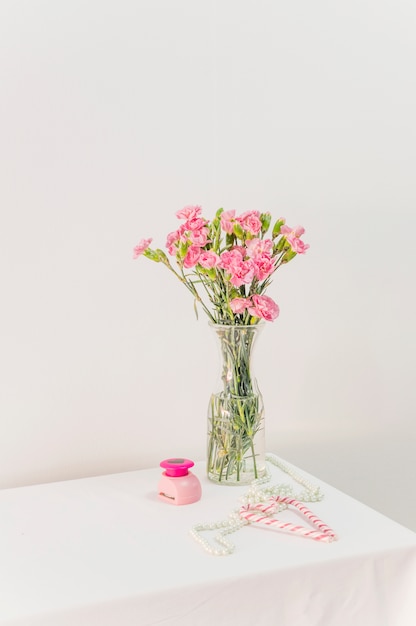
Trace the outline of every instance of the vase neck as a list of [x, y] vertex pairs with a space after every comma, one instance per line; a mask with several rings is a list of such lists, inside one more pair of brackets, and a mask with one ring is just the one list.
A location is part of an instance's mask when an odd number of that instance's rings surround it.
[[219, 349], [220, 365], [220, 373], [221, 383], [218, 387], [222, 394], [239, 397], [248, 396], [258, 393], [257, 383], [253, 370], [253, 349], [258, 335], [261, 331], [263, 324], [246, 326], [242, 325], [217, 325], [211, 324], [218, 340], [217, 344]]
[[254, 338], [258, 337], [264, 327], [264, 321], [262, 321], [257, 324], [251, 325], [225, 325], [209, 323], [210, 327], [219, 339], [223, 339], [237, 343], [251, 338], [251, 341], [254, 341]]

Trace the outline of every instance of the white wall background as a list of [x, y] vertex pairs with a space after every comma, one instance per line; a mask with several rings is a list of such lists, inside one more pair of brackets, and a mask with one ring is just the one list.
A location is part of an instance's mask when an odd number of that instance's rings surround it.
[[415, 530], [415, 367], [416, 53], [416, 4], [410, 0], [293, 1], [263, 0], [70, 0], [0, 0], [0, 484], [1, 488], [153, 466], [170, 454], [204, 459], [207, 404], [217, 366], [217, 352], [205, 319], [195, 320], [191, 296], [164, 268], [145, 259], [132, 262], [131, 250], [139, 238], [152, 236], [157, 247], [177, 225], [174, 213], [187, 204], [201, 204], [208, 218], [219, 208], [270, 210], [274, 217], [285, 215], [289, 224], [303, 223], [311, 250], [278, 273], [269, 292], [281, 305], [280, 319], [266, 328], [258, 344], [258, 377], [266, 402], [268, 448]]

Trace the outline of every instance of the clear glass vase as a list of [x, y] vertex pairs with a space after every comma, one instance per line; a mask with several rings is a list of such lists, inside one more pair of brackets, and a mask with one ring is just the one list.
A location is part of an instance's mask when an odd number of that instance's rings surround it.
[[208, 411], [208, 429], [207, 472], [209, 479], [220, 484], [231, 485], [244, 485], [265, 475], [265, 442], [263, 398], [253, 372], [253, 349], [264, 322], [248, 326], [238, 325], [222, 325], [210, 324], [216, 336], [220, 355], [220, 379], [214, 392], [211, 396]]

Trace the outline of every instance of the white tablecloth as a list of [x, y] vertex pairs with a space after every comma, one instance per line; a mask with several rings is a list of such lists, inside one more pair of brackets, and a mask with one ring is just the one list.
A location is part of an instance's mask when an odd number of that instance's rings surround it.
[[[202, 482], [202, 500], [184, 507], [167, 504], [157, 499], [157, 485], [161, 472], [159, 468], [0, 491], [0, 626], [29, 626], [254, 626], [416, 626], [416, 534], [331, 487], [302, 472], [308, 478], [321, 486], [325, 496], [324, 501], [308, 506], [336, 532], [339, 540], [328, 544], [248, 525], [230, 537], [236, 547], [233, 555], [222, 557], [209, 556], [190, 536], [189, 531], [195, 523], [222, 520], [240, 504], [239, 499], [247, 488], [212, 485], [206, 478], [203, 463], [198, 463], [193, 470]], [[286, 475], [273, 467], [272, 483], [289, 482]]]

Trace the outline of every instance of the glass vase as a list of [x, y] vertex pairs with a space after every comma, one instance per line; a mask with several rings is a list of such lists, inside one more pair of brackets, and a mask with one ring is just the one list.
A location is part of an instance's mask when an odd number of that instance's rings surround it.
[[220, 358], [220, 378], [209, 402], [208, 417], [207, 472], [209, 479], [219, 484], [230, 485], [245, 485], [265, 475], [265, 439], [263, 398], [253, 372], [253, 349], [264, 322], [254, 325], [225, 325], [209, 324], [216, 335]]

